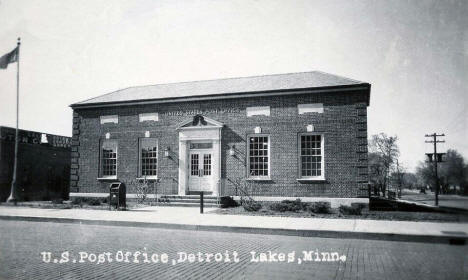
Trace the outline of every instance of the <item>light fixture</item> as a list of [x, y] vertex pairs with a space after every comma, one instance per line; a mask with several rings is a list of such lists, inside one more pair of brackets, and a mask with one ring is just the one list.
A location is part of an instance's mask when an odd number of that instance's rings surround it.
[[235, 156], [235, 152], [234, 145], [232, 145], [229, 150], [230, 157], [231, 156]]
[[167, 147], [164, 151], [164, 156], [167, 158], [171, 157], [169, 156], [170, 148], [171, 147]]

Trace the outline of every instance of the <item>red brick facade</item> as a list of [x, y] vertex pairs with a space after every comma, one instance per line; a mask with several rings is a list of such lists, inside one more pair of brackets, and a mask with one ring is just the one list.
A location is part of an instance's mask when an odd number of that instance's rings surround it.
[[[209, 118], [223, 123], [221, 143], [221, 173], [222, 195], [237, 195], [235, 186], [237, 181], [246, 179], [247, 135], [254, 134], [254, 127], [261, 127], [262, 133], [270, 135], [270, 147], [271, 181], [247, 181], [251, 195], [270, 196], [313, 196], [336, 197], [356, 197], [364, 195], [367, 181], [367, 110], [369, 89], [356, 91], [327, 92], [292, 95], [255, 97], [204, 101], [200, 102], [181, 102], [82, 109], [74, 108], [71, 165], [71, 191], [84, 192], [108, 192], [109, 181], [97, 181], [99, 174], [99, 159], [100, 139], [104, 139], [106, 133], [110, 133], [111, 138], [118, 141], [118, 153], [117, 176], [119, 181], [128, 182], [138, 177], [138, 139], [145, 137], [145, 131], [150, 131], [151, 137], [158, 138], [158, 176], [160, 180], [160, 192], [166, 194], [178, 194], [178, 133], [175, 128], [180, 122], [200, 113]], [[314, 125], [314, 132], [324, 133], [324, 144], [325, 180], [318, 182], [299, 182], [298, 143], [299, 134], [305, 132], [308, 124]], [[298, 104], [323, 103], [324, 113], [316, 113], [298, 114]], [[246, 116], [246, 108], [251, 106], [270, 106], [270, 116]], [[138, 113], [159, 112], [159, 122], [139, 122]], [[119, 123], [100, 124], [100, 115], [118, 115]], [[171, 157], [164, 157], [164, 150], [169, 146]], [[234, 146], [235, 156], [229, 155], [229, 148]]]

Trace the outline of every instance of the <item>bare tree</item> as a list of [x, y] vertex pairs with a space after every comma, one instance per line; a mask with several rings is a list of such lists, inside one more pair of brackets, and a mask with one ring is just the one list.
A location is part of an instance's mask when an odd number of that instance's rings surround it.
[[384, 196], [388, 188], [390, 174], [392, 168], [399, 156], [399, 149], [397, 144], [398, 136], [389, 136], [384, 133], [381, 133], [377, 135], [373, 135], [369, 142], [369, 149], [370, 153], [375, 155], [374, 158], [378, 158], [379, 174], [379, 184], [380, 190]]
[[402, 184], [403, 188], [411, 189], [416, 188], [417, 188], [418, 182], [416, 174], [411, 172], [404, 172], [402, 175]]
[[[446, 193], [450, 192], [450, 187], [457, 187], [461, 189], [461, 192], [468, 193], [466, 189], [468, 185], [468, 172], [467, 165], [464, 160], [463, 156], [454, 149], [449, 149], [446, 154], [443, 161], [440, 165], [439, 174], [442, 193]], [[432, 185], [435, 189], [434, 170], [432, 163], [426, 162], [420, 162], [417, 168], [417, 172], [418, 178], [424, 185]]]
[[[441, 171], [442, 179], [441, 177], [442, 191], [444, 193], [449, 193], [451, 187], [455, 187], [457, 186], [463, 188], [466, 183], [466, 170], [465, 166], [466, 166], [463, 156], [454, 149], [449, 149], [446, 154], [444, 162], [441, 165]], [[455, 188], [452, 192], [456, 192]]]
[[373, 187], [373, 191], [374, 195], [379, 195], [380, 192], [384, 183], [384, 176], [383, 176], [385, 168], [384, 169], [383, 159], [381, 155], [377, 153], [370, 152], [368, 156], [368, 167], [369, 179], [370, 183]]
[[424, 189], [428, 186], [430, 186], [434, 184], [434, 168], [432, 163], [426, 162], [419, 162], [419, 163], [416, 169], [416, 173], [418, 180], [418, 184], [424, 187]]

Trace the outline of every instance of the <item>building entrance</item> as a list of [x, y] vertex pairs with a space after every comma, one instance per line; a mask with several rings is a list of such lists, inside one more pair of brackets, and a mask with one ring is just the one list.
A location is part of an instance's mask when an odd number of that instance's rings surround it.
[[212, 163], [213, 165], [212, 157], [213, 159], [212, 143], [208, 143], [190, 143], [189, 162], [189, 168], [188, 172], [189, 176], [189, 192], [196, 191], [213, 192], [213, 179], [212, 172], [213, 168]]
[[221, 160], [221, 130], [224, 124], [197, 114], [193, 119], [189, 119], [179, 124], [177, 128], [179, 132], [179, 189], [178, 191], [179, 195], [186, 195], [195, 192], [201, 191], [210, 193], [215, 196], [220, 194]]

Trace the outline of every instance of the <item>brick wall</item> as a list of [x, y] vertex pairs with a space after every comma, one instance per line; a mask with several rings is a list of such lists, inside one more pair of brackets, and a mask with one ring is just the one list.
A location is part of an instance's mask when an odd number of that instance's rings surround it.
[[[254, 133], [254, 128], [258, 126], [262, 128], [262, 133], [270, 135], [270, 146], [271, 181], [261, 182], [248, 182], [252, 195], [277, 196], [306, 196], [351, 197], [366, 195], [364, 190], [367, 180], [367, 91], [348, 91], [341, 92], [319, 93], [271, 97], [242, 98], [196, 102], [185, 102], [89, 109], [75, 109], [73, 119], [72, 158], [71, 163], [71, 191], [86, 192], [107, 192], [109, 183], [97, 180], [99, 173], [99, 152], [100, 140], [105, 138], [105, 133], [111, 133], [111, 139], [118, 139], [118, 164], [117, 173], [119, 180], [127, 183], [135, 179], [138, 173], [138, 139], [144, 137], [146, 131], [150, 131], [151, 137], [158, 138], [159, 143], [158, 160], [158, 173], [161, 180], [159, 190], [167, 194], [177, 194], [178, 184], [178, 133], [175, 129], [176, 125], [182, 121], [191, 118], [194, 114], [180, 115], [176, 112], [192, 110], [207, 111], [204, 115], [225, 124], [222, 134], [221, 176], [225, 195], [236, 195], [236, 182], [246, 177], [246, 135]], [[309, 124], [314, 125], [314, 131], [323, 133], [325, 140], [325, 182], [298, 182], [298, 134], [304, 132]], [[296, 105], [305, 103], [324, 103], [324, 112], [298, 115]], [[272, 115], [247, 117], [245, 109], [250, 106], [270, 106]], [[139, 122], [138, 113], [159, 112], [159, 122]], [[119, 115], [119, 124], [100, 124], [100, 115]], [[172, 158], [163, 157], [165, 147], [170, 147]], [[229, 156], [229, 149], [234, 144], [236, 156]], [[213, 109], [222, 109], [214, 113]], [[237, 110], [221, 110], [234, 108]]]
[[[41, 133], [31, 131], [19, 130], [19, 140], [17, 170], [17, 198], [20, 200], [50, 200], [56, 198], [60, 198], [67, 199], [69, 194], [70, 164], [70, 148], [63, 144], [52, 147], [52, 143], [41, 143]], [[15, 129], [7, 127], [0, 127], [0, 201], [5, 201], [10, 194], [13, 172], [15, 149]], [[61, 139], [68, 141], [69, 137], [53, 135], [48, 134], [49, 138]]]

